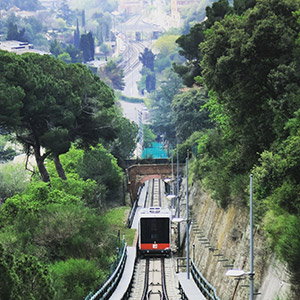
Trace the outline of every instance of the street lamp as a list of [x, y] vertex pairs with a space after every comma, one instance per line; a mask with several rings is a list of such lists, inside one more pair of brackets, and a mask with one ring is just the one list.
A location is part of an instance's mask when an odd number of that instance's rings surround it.
[[254, 292], [254, 269], [253, 264], [254, 266], [253, 249], [253, 174], [250, 174], [250, 254], [249, 252], [250, 260], [250, 272], [246, 272], [243, 270], [227, 270], [225, 274], [226, 276], [239, 278], [245, 276], [249, 276], [250, 284], [250, 300], [253, 300]]

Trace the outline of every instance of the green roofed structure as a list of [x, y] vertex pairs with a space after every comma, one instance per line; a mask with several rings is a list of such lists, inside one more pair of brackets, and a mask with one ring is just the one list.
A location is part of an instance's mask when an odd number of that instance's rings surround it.
[[149, 158], [157, 159], [160, 158], [168, 158], [168, 155], [166, 150], [165, 149], [164, 151], [163, 144], [155, 142], [153, 142], [152, 145], [152, 147], [146, 148], [145, 147], [142, 153], [142, 159]]

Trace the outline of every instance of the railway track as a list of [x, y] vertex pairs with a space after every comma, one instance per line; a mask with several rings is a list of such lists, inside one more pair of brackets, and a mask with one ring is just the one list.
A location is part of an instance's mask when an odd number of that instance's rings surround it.
[[[147, 257], [149, 258], [139, 259], [136, 265], [134, 275], [133, 286], [129, 300], [177, 300], [181, 298], [177, 286], [177, 281], [172, 258], [154, 257]], [[158, 207], [167, 208], [168, 204], [163, 190], [163, 183], [161, 179], [152, 179], [148, 185], [144, 204], [144, 208], [153, 207]]]
[[177, 283], [173, 271], [173, 263], [171, 258], [148, 258], [144, 259], [141, 259], [136, 267], [135, 278], [134, 277], [133, 288], [129, 299], [134, 300], [176, 300], [180, 299], [180, 295], [177, 288]]
[[144, 205], [144, 208], [152, 207], [156, 207], [167, 208], [168, 206], [168, 204], [163, 194], [163, 190], [162, 187], [163, 185], [162, 180], [158, 179], [152, 179], [149, 185], [148, 186], [148, 190], [146, 194]]
[[167, 293], [165, 275], [164, 258], [147, 258], [146, 261], [145, 277], [143, 294], [141, 300], [169, 300]]

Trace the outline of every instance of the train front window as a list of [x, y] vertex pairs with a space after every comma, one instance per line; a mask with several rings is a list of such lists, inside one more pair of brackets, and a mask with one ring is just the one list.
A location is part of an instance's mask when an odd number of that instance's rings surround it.
[[169, 218], [141, 218], [140, 223], [141, 221], [141, 243], [169, 243], [169, 229], [169, 222], [170, 222]]

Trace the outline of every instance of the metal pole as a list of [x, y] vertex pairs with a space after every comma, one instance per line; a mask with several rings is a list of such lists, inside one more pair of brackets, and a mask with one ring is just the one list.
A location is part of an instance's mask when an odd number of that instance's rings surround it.
[[[177, 215], [179, 219], [180, 217], [180, 205], [179, 188], [179, 160], [178, 143], [177, 145], [177, 176], [177, 189], [176, 193], [177, 199]], [[178, 223], [178, 249], [180, 246], [180, 223]]]
[[176, 194], [178, 201], [178, 217], [180, 217], [180, 213], [179, 198], [179, 160], [178, 145], [177, 146], [177, 176], [176, 180], [177, 178], [176, 184], [177, 182], [176, 190]]
[[249, 274], [250, 280], [250, 300], [253, 300], [254, 282], [254, 278], [253, 259], [253, 174], [251, 174], [250, 177], [250, 276]]
[[186, 245], [187, 263], [187, 279], [190, 279], [189, 262], [189, 214], [188, 191], [188, 157], [187, 155], [186, 162]]
[[171, 180], [172, 178], [171, 183], [171, 194], [174, 194], [173, 184], [174, 174], [174, 169], [173, 154], [173, 150], [171, 150], [171, 163], [172, 171], [172, 175]]

